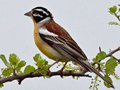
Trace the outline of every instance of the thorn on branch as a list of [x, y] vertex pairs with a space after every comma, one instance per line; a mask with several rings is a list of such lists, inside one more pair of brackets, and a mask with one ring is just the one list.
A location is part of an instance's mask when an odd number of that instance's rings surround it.
[[19, 79], [17, 80], [19, 85], [20, 85], [23, 79]]

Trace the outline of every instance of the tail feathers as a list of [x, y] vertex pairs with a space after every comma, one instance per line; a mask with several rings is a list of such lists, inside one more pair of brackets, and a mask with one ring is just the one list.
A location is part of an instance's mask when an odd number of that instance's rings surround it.
[[[87, 69], [93, 72], [103, 79], [107, 84], [113, 88], [114, 88], [114, 85], [108, 81], [105, 77], [96, 70], [88, 61], [81, 60], [80, 59], [78, 63], [82, 66]], [[83, 65], [81, 65], [81, 64], [82, 64]]]

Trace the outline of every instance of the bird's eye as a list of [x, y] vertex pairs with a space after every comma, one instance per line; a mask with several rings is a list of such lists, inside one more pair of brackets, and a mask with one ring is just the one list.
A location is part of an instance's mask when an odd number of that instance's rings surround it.
[[43, 15], [43, 12], [41, 11], [40, 10], [39, 14]]

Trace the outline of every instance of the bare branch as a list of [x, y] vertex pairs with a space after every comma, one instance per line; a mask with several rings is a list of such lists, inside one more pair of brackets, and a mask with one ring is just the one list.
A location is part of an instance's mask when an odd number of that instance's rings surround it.
[[116, 48], [118, 49], [113, 50], [109, 53], [105, 56], [107, 57], [110, 57], [111, 56], [118, 51], [120, 51], [120, 47]]
[[[27, 78], [41, 77], [43, 76], [44, 77], [42, 74], [38, 73], [32, 74], [34, 73], [29, 73], [25, 74], [12, 76], [5, 78], [0, 78], [0, 84], [4, 83], [15, 80], [18, 80], [18, 82], [20, 85], [22, 81]], [[82, 72], [80, 73], [75, 73], [71, 71], [67, 72], [63, 72], [63, 76], [75, 76], [88, 77], [92, 77], [88, 75], [84, 75], [86, 74]], [[54, 76], [61, 76], [61, 72], [59, 71], [55, 72], [53, 72], [46, 74], [51, 77]]]

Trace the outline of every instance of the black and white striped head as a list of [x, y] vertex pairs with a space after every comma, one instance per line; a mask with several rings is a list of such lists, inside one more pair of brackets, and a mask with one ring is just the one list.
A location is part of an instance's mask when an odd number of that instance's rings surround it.
[[33, 19], [35, 19], [33, 20], [37, 23], [42, 22], [44, 21], [44, 22], [52, 19], [53, 18], [51, 13], [45, 8], [41, 7], [35, 7], [37, 8], [33, 8], [30, 12], [25, 13], [24, 15], [31, 17]]

